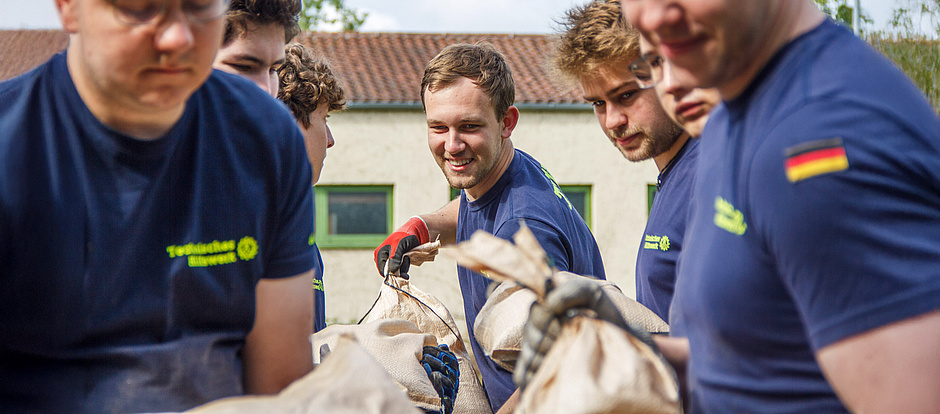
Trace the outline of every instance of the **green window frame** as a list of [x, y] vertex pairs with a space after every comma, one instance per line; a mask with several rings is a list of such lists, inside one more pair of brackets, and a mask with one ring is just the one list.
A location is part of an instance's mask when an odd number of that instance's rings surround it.
[[592, 201], [592, 185], [559, 185], [562, 191], [581, 216], [590, 229], [592, 227]]
[[[393, 185], [318, 185], [315, 189], [315, 237], [318, 247], [326, 249], [372, 249], [383, 241], [392, 230], [393, 220]], [[360, 208], [368, 209], [370, 205], [374, 207], [381, 206], [379, 210], [372, 213], [371, 221], [374, 226], [368, 231], [352, 231], [348, 233], [340, 233], [342, 227], [361, 225], [362, 221], [343, 223], [337, 221], [343, 219], [350, 220], [343, 215], [356, 210], [354, 202], [357, 194], [362, 201], [368, 201], [372, 199], [379, 202], [363, 203]], [[336, 211], [330, 211], [331, 199], [344, 206]], [[344, 197], [348, 202], [342, 204]]]
[[657, 193], [658, 189], [656, 184], [648, 184], [647, 187], [648, 209], [647, 213], [650, 214], [654, 199]]

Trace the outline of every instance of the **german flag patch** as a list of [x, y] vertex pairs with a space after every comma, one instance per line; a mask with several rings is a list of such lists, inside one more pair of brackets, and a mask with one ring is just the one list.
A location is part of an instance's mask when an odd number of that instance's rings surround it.
[[823, 174], [846, 170], [849, 166], [842, 138], [832, 138], [813, 141], [785, 149], [786, 160], [785, 165], [786, 175], [789, 181], [794, 183], [809, 178]]

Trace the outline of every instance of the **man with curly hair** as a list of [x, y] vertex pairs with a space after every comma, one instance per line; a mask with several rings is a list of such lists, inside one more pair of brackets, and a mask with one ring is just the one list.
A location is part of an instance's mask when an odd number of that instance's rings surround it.
[[[312, 185], [318, 181], [326, 155], [326, 150], [334, 145], [333, 136], [326, 122], [330, 112], [342, 110], [345, 106], [345, 92], [338, 83], [328, 63], [321, 58], [315, 58], [303, 44], [294, 43], [286, 47], [285, 59], [278, 69], [279, 85], [277, 97], [288, 106], [296, 118], [304, 139], [307, 156], [312, 166], [313, 176]], [[322, 280], [323, 265], [315, 242], [313, 248], [318, 259], [313, 285], [314, 297], [314, 333], [326, 327], [324, 289]]]
[[285, 60], [284, 46], [299, 33], [298, 16], [302, 9], [301, 0], [233, 0], [225, 17], [225, 26], [221, 48], [216, 56], [213, 67], [249, 79], [271, 95], [276, 97], [279, 83], [277, 68]]
[[[222, 45], [215, 59], [213, 67], [248, 79], [272, 96], [279, 97], [279, 86], [283, 83], [279, 79], [278, 68], [285, 63], [285, 45], [300, 32], [298, 17], [302, 9], [301, 0], [233, 0], [226, 14]], [[301, 49], [296, 49], [292, 66], [285, 73], [304, 74], [312, 79], [318, 86], [298, 78], [284, 82], [285, 85], [293, 85], [294, 92], [281, 97], [292, 110], [305, 137], [305, 144], [308, 157], [313, 166], [314, 184], [318, 179], [326, 148], [332, 145], [332, 136], [327, 128], [325, 138], [312, 139], [307, 135], [324, 133], [326, 112], [343, 109], [344, 105], [343, 93], [325, 62], [313, 64], [311, 60], [305, 60]], [[314, 243], [313, 247], [317, 259], [312, 287], [314, 298], [314, 313], [313, 328], [315, 332], [326, 327], [325, 303], [322, 259]], [[313, 113], [321, 99], [329, 100], [320, 113]], [[286, 48], [303, 48], [298, 45], [291, 45]], [[330, 143], [327, 147], [322, 144], [327, 138]], [[317, 120], [321, 116], [324, 120], [321, 126]], [[316, 141], [315, 145], [311, 146], [311, 140]]]

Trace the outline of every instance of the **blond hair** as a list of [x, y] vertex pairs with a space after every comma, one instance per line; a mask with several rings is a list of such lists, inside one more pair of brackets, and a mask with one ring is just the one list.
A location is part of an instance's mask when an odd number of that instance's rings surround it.
[[478, 42], [474, 44], [454, 44], [446, 47], [426, 65], [421, 85], [421, 101], [424, 106], [426, 89], [434, 92], [453, 84], [462, 77], [470, 78], [475, 85], [483, 90], [491, 99], [497, 118], [505, 116], [509, 108], [514, 103], [515, 89], [511, 71], [503, 55], [487, 42]]
[[621, 13], [621, 5], [619, 0], [594, 0], [585, 5], [575, 7], [567, 12], [564, 20], [560, 22], [564, 31], [557, 36], [555, 48], [549, 59], [552, 71], [561, 81], [576, 82], [584, 75], [595, 71], [602, 66], [628, 63], [640, 57], [638, 31], [624, 20]]
[[345, 107], [345, 92], [337, 81], [328, 63], [321, 58], [314, 57], [306, 47], [298, 43], [288, 45], [285, 49], [285, 61], [278, 69], [279, 80], [278, 99], [282, 100], [291, 110], [296, 118], [305, 128], [310, 126], [309, 115], [321, 105], [327, 105], [330, 112], [340, 110]]

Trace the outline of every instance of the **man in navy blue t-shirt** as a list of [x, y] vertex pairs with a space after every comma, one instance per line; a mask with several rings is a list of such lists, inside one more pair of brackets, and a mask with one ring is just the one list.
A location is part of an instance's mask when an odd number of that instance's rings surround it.
[[[213, 64], [214, 68], [237, 75], [250, 80], [272, 96], [278, 96], [281, 84], [277, 71], [286, 61], [285, 45], [301, 31], [297, 19], [302, 7], [300, 0], [233, 0], [226, 13], [222, 44]], [[310, 134], [323, 128], [318, 121], [313, 124], [299, 120], [311, 119], [312, 108], [311, 110], [303, 113], [294, 112], [305, 138], [307, 153], [313, 168], [314, 185], [318, 178], [328, 140], [332, 146], [332, 136], [314, 137]], [[314, 317], [314, 333], [326, 327], [325, 294], [323, 279], [324, 266], [316, 243], [312, 247], [316, 259], [312, 284]], [[342, 93], [337, 98], [337, 84], [332, 82], [329, 91], [324, 91], [322, 97], [331, 96], [325, 107], [329, 111], [341, 109]], [[322, 93], [315, 93], [303, 100], [320, 99]], [[325, 115], [323, 111], [312, 116], [314, 121]], [[316, 107], [316, 100], [311, 104]]]
[[[675, 109], [675, 102], [670, 95], [640, 83], [631, 69], [641, 64], [649, 65], [641, 57], [638, 32], [622, 20], [619, 0], [596, 0], [569, 10], [562, 22], [565, 28], [550, 61], [564, 77], [564, 81], [575, 83], [580, 86], [584, 99], [592, 104], [595, 114], [605, 134], [626, 159], [635, 162], [652, 159], [659, 170], [656, 195], [638, 252], [635, 272], [636, 300], [667, 321], [675, 283], [676, 263], [683, 246], [687, 214], [694, 174], [698, 143], [672, 119], [664, 106], [670, 102]], [[695, 120], [706, 117], [710, 106], [700, 102], [696, 104]]]
[[717, 87], [725, 103], [713, 112], [703, 135], [686, 248], [681, 260], [672, 312], [680, 312], [688, 340], [693, 412], [939, 412], [940, 404], [940, 228], [940, 120], [923, 96], [898, 68], [846, 29], [827, 19], [810, 0], [623, 0], [623, 14], [669, 59], [680, 84]]
[[3, 412], [101, 412], [180, 411], [213, 399], [246, 393], [273, 393], [310, 371], [311, 285], [314, 256], [309, 244], [312, 229], [311, 170], [299, 130], [285, 107], [246, 80], [210, 69], [222, 36], [222, 17], [229, 1], [171, 2], [143, 10], [120, 2], [57, 1], [63, 27], [71, 35], [68, 49], [29, 73], [0, 84], [0, 300], [0, 399]]
[[[428, 141], [431, 152], [451, 186], [463, 190], [460, 197], [437, 212], [413, 218], [384, 241], [376, 250], [376, 263], [381, 274], [388, 263], [388, 272], [397, 271], [402, 264], [402, 253], [439, 236], [442, 243], [456, 243], [466, 240], [478, 229], [510, 240], [524, 220], [558, 269], [603, 278], [605, 274], [598, 247], [589, 229], [545, 168], [529, 155], [513, 147], [510, 137], [519, 117], [518, 109], [514, 106], [514, 84], [510, 70], [503, 56], [489, 44], [470, 45], [460, 44], [447, 47], [426, 65], [421, 91], [428, 127]], [[504, 370], [484, 354], [474, 335], [474, 321], [486, 298], [487, 287], [492, 282], [482, 275], [458, 266], [458, 276], [471, 343], [493, 411], [499, 411], [515, 391], [511, 372]]]

